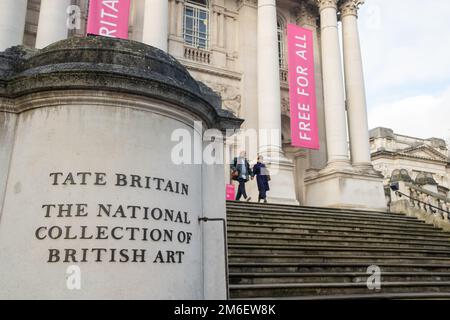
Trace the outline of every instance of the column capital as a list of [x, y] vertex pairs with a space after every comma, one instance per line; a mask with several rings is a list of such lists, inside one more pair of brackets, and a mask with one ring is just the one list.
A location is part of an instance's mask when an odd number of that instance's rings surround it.
[[296, 16], [296, 20], [297, 24], [302, 25], [300, 24], [311, 26], [313, 27], [317, 27], [317, 22], [319, 14], [318, 7], [312, 2], [302, 2], [298, 7], [294, 8], [294, 11]]
[[339, 3], [339, 7], [340, 13], [341, 18], [346, 16], [348, 15], [352, 15], [357, 16], [358, 14], [358, 10], [361, 5], [364, 4], [365, 0], [343, 0]]
[[317, 6], [318, 6], [320, 11], [321, 11], [327, 8], [335, 8], [333, 9], [337, 10], [339, 0], [314, 0]]

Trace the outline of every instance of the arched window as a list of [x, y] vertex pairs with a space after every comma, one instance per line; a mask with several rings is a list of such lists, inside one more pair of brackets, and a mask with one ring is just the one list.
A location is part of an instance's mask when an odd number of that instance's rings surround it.
[[188, 0], [185, 2], [184, 13], [184, 22], [183, 35], [185, 43], [191, 46], [202, 49], [208, 49], [209, 41], [209, 4], [208, 0]]
[[280, 69], [281, 68], [285, 69], [284, 68], [286, 67], [285, 54], [285, 29], [284, 24], [279, 18], [277, 22], [278, 38], [279, 60]]

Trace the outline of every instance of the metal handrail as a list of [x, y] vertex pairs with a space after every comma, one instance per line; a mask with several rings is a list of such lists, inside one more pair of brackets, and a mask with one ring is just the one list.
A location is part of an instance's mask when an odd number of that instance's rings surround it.
[[223, 218], [217, 218], [199, 217], [199, 222], [217, 221], [221, 221], [223, 226], [224, 245], [225, 263], [225, 271], [226, 291], [226, 299], [229, 300], [229, 280], [228, 259], [228, 252], [227, 233], [227, 229], [226, 220]]

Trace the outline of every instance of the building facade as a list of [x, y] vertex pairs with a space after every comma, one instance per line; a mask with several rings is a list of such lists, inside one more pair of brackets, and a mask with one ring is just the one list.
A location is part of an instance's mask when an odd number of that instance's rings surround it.
[[370, 131], [370, 140], [372, 161], [374, 168], [382, 173], [384, 177], [384, 184], [387, 188], [391, 182], [399, 180], [409, 182], [421, 187], [425, 186], [435, 192], [443, 196], [448, 198], [449, 194], [450, 180], [450, 172], [449, 151], [445, 141], [437, 138], [422, 139], [395, 133], [392, 129], [384, 128], [375, 128]]
[[[268, 143], [258, 137], [248, 145], [244, 142], [233, 145], [229, 153], [234, 154], [245, 147], [251, 161], [255, 161], [257, 154], [264, 154], [269, 164], [277, 163], [277, 174], [273, 175], [270, 196], [274, 202], [309, 205], [377, 209], [385, 209], [382, 178], [371, 164], [364, 81], [357, 17], [362, 0], [132, 0], [130, 19], [129, 38], [157, 47], [169, 53], [183, 64], [196, 79], [204, 83], [222, 96], [223, 107], [244, 120], [244, 129], [278, 131], [277, 137]], [[68, 37], [85, 35], [88, 6], [88, 0], [2, 0], [0, 4], [0, 50], [19, 44], [39, 48]], [[286, 27], [289, 23], [312, 29], [314, 37], [315, 72], [320, 150], [312, 151], [292, 147], [290, 143], [290, 119], [287, 65]], [[338, 24], [342, 23], [343, 54], [342, 58]]]

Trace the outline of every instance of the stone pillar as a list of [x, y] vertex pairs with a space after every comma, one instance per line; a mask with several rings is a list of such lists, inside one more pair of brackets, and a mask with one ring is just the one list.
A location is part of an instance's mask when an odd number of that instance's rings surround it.
[[[246, 21], [246, 23], [237, 23], [238, 32], [237, 37], [238, 41], [239, 61], [239, 70], [247, 76], [242, 77], [241, 85], [242, 105], [240, 117], [246, 119], [243, 125], [245, 129], [258, 130], [257, 72], [257, 44], [255, 35], [257, 34], [257, 9], [255, 4], [251, 1], [243, 0], [238, 3], [238, 21]], [[253, 159], [257, 156], [257, 151], [253, 152], [249, 152], [248, 156]]]
[[343, 33], [344, 63], [346, 92], [348, 113], [349, 130], [352, 164], [358, 166], [371, 167], [369, 136], [364, 79], [363, 68], [360, 44], [357, 21], [357, 14], [358, 6], [364, 2], [360, 0], [345, 0], [340, 7]]
[[[305, 177], [305, 201], [307, 206], [332, 207], [382, 211], [386, 210], [386, 206], [383, 183], [383, 177], [377, 172], [368, 168], [363, 170], [350, 166], [349, 151], [347, 140], [347, 121], [344, 94], [344, 87], [338, 29], [337, 20], [337, 5], [347, 1], [329, 0], [315, 0], [319, 7], [321, 22], [321, 37], [322, 67], [324, 98], [328, 161], [326, 168], [317, 172], [311, 171]], [[353, 75], [352, 80], [355, 75], [354, 69], [350, 73], [346, 72], [346, 76]], [[360, 144], [359, 137], [355, 144]]]
[[315, 0], [319, 6], [321, 22], [322, 67], [323, 73], [324, 98], [328, 160], [328, 166], [333, 168], [340, 167], [349, 167], [349, 152], [347, 138], [347, 134], [346, 113], [344, 95], [344, 88], [339, 40], [337, 14], [337, 4], [338, 0]]
[[26, 15], [27, 9], [27, 0], [0, 0], [0, 51], [3, 51], [9, 47], [22, 44], [24, 32]]
[[282, 150], [281, 131], [281, 95], [280, 90], [278, 40], [277, 19], [276, 0], [258, 0], [257, 35], [257, 70], [258, 98], [259, 154], [264, 156], [266, 163], [271, 174], [271, 190], [268, 197], [270, 202], [294, 204], [299, 204], [295, 192], [295, 185], [294, 178], [295, 170], [293, 162], [285, 157]]
[[257, 79], [258, 87], [258, 119], [260, 131], [265, 129], [269, 133], [278, 131], [278, 136], [271, 141], [267, 141], [262, 137], [260, 132], [259, 150], [261, 154], [266, 154], [277, 157], [282, 153], [281, 144], [281, 103], [280, 90], [279, 65], [276, 1], [274, 0], [258, 0], [257, 54], [257, 67], [258, 75]]
[[168, 0], [146, 0], [145, 4], [144, 15], [144, 20], [143, 41], [144, 43], [158, 48], [166, 52], [167, 52], [168, 48], [168, 31], [169, 27], [168, 6]]
[[37, 31], [36, 44], [36, 48], [40, 49], [60, 40], [66, 39], [68, 35], [67, 25], [67, 9], [71, 2], [70, 0], [41, 0], [39, 19]]

